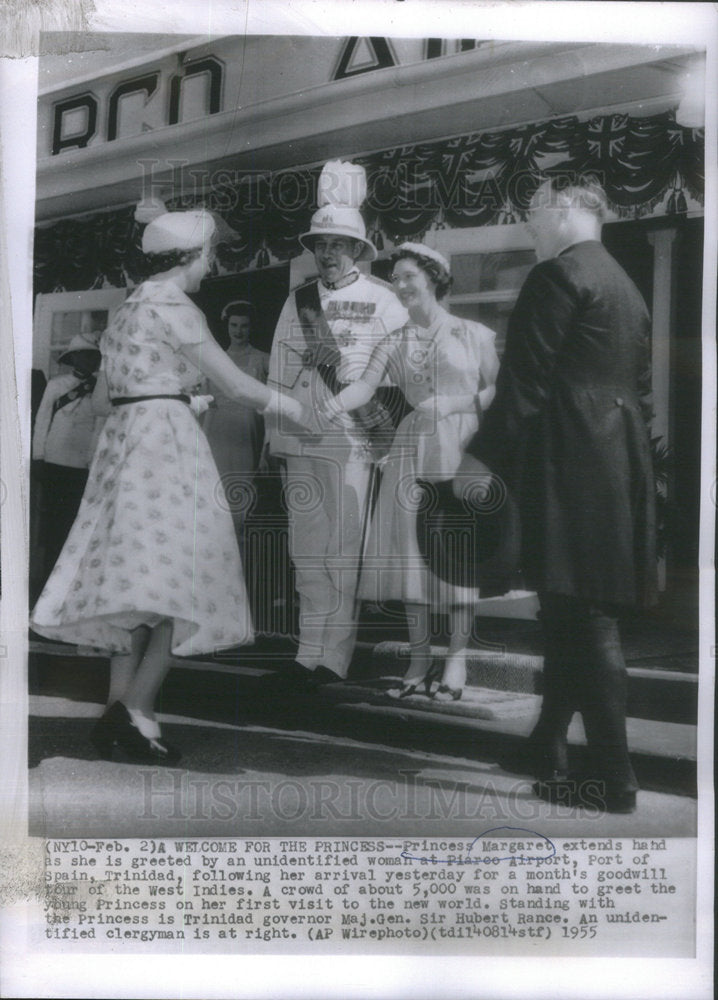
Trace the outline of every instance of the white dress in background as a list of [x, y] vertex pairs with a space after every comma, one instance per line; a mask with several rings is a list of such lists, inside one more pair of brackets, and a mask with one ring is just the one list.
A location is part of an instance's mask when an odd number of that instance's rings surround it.
[[[214, 398], [214, 404], [204, 415], [203, 427], [215, 461], [221, 483], [220, 488], [224, 489], [235, 523], [241, 545], [241, 531], [247, 513], [252, 504], [252, 482], [260, 461], [264, 435], [264, 422], [262, 416], [254, 409], [227, 396], [210, 381], [207, 390]], [[262, 383], [266, 383], [270, 356], [248, 344], [240, 347], [230, 346], [226, 356], [240, 369]]]

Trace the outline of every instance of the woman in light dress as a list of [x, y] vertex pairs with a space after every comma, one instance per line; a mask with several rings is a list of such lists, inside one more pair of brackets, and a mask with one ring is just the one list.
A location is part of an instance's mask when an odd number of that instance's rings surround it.
[[[401, 688], [389, 690], [390, 697], [406, 697], [422, 691], [440, 701], [459, 700], [466, 682], [466, 655], [479, 591], [452, 585], [431, 574], [420, 553], [416, 535], [416, 512], [420, 500], [416, 480], [438, 481], [452, 479], [459, 466], [465, 445], [477, 430], [480, 415], [493, 399], [499, 364], [494, 345], [495, 333], [481, 324], [452, 316], [439, 304], [451, 284], [448, 261], [436, 251], [421, 244], [402, 243], [393, 259], [392, 283], [398, 297], [409, 313], [411, 323], [387, 336], [376, 348], [364, 375], [328, 402], [325, 415], [339, 421], [348, 419], [347, 412], [367, 402], [386, 377], [401, 388], [413, 410], [399, 425], [385, 465], [364, 559], [359, 597], [376, 602], [396, 600], [404, 602], [410, 641], [411, 661]], [[431, 686], [439, 678], [439, 665], [432, 663], [430, 617], [432, 611], [448, 611], [450, 627], [449, 648], [437, 691]]]
[[211, 213], [193, 211], [162, 214], [148, 224], [142, 238], [151, 277], [128, 295], [100, 340], [102, 362], [93, 398], [97, 411], [108, 413], [89, 472], [88, 481], [78, 515], [54, 569], [31, 615], [31, 627], [42, 635], [103, 650], [111, 655], [108, 708], [93, 730], [92, 741], [101, 756], [110, 759], [118, 748], [131, 761], [174, 764], [181, 754], [162, 739], [154, 705], [173, 656], [190, 656], [253, 641], [252, 629], [238, 548], [227, 503], [207, 486], [218, 482], [217, 470], [189, 393], [207, 376], [230, 397], [263, 411], [280, 409], [291, 418], [300, 419], [302, 408], [233, 366], [209, 332], [203, 314], [189, 299], [211, 267], [216, 226]]

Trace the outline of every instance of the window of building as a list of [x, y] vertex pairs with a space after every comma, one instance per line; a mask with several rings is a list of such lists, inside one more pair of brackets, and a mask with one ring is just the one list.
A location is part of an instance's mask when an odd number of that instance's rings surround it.
[[107, 326], [114, 312], [124, 299], [128, 289], [110, 289], [81, 292], [68, 292], [41, 294], [36, 297], [34, 326], [33, 367], [44, 372], [48, 379], [62, 372], [64, 367], [59, 364], [59, 357], [65, 352], [73, 336], [83, 333], [98, 338]]
[[496, 332], [498, 354], [503, 352], [509, 317], [528, 272], [537, 261], [525, 226], [518, 225], [479, 227], [472, 229], [441, 230], [427, 234], [426, 243], [443, 253], [450, 261], [454, 282], [446, 302], [447, 307], [452, 314], [482, 323]]

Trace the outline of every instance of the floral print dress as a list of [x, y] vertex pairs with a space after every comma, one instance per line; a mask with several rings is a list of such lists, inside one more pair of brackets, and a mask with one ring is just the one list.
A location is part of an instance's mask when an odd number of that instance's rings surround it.
[[[112, 408], [98, 442], [78, 516], [31, 617], [31, 626], [38, 634], [115, 653], [130, 651], [130, 631], [143, 623], [152, 626], [167, 618], [173, 620], [172, 654], [189, 656], [252, 641], [252, 628], [233, 523], [206, 438], [189, 406], [180, 400], [154, 398]], [[110, 397], [188, 394], [203, 375], [182, 353], [181, 347], [210, 337], [203, 314], [173, 282], [150, 279], [134, 291], [116, 313], [100, 342]]]

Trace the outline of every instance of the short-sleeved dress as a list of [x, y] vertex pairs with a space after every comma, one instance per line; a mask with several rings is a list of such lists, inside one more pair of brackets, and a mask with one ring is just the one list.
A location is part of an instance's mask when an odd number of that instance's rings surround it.
[[[479, 597], [477, 590], [453, 586], [430, 573], [419, 551], [416, 534], [416, 516], [419, 500], [416, 479], [439, 481], [452, 478], [460, 465], [465, 446], [478, 428], [478, 409], [474, 407], [442, 418], [430, 411], [428, 416], [414, 410], [399, 424], [391, 449], [383, 465], [381, 484], [365, 552], [359, 595], [362, 599], [378, 602], [390, 600], [431, 605], [436, 608], [473, 604]], [[402, 390], [409, 404], [414, 407], [434, 396], [476, 396], [479, 390], [494, 383], [498, 369], [494, 332], [483, 325], [452, 316], [442, 309], [439, 319], [428, 329], [408, 325], [386, 338], [381, 348], [386, 358], [385, 372]]]
[[[152, 399], [112, 408], [99, 439], [78, 515], [61, 554], [31, 616], [31, 626], [42, 635], [115, 653], [130, 651], [130, 630], [171, 618], [173, 625], [171, 648], [174, 655], [189, 656], [252, 641], [252, 627], [235, 533], [225, 499], [213, 494], [219, 478], [206, 438], [189, 406], [180, 400]], [[211, 337], [202, 313], [173, 282], [149, 280], [136, 289], [116, 313], [100, 344], [110, 397], [188, 394], [203, 375], [183, 354], [180, 347]]]

